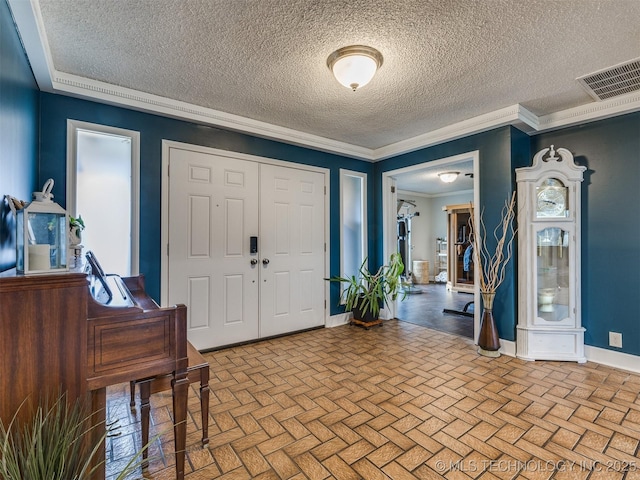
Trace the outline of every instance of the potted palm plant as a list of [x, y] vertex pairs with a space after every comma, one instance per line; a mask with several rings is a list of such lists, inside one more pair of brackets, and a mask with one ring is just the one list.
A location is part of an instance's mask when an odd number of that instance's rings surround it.
[[392, 253], [388, 265], [383, 265], [375, 272], [370, 272], [367, 266], [368, 261], [366, 257], [359, 269], [358, 274], [347, 277], [335, 276], [325, 280], [343, 283], [343, 288], [340, 299], [345, 305], [345, 309], [353, 313], [352, 323], [363, 326], [367, 328], [383, 322], [379, 317], [380, 309], [396, 299], [402, 289], [403, 293], [402, 300], [406, 294], [402, 288], [401, 277], [404, 270], [403, 262], [399, 253]]

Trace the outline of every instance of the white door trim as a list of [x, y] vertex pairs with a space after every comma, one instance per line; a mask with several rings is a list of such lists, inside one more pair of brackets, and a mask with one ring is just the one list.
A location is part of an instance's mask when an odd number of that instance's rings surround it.
[[[322, 173], [324, 177], [325, 193], [324, 202], [325, 215], [324, 232], [325, 254], [324, 277], [329, 277], [330, 255], [330, 225], [329, 221], [330, 199], [330, 172], [328, 168], [312, 166], [236, 152], [163, 139], [162, 144], [162, 163], [161, 204], [161, 305], [167, 306], [169, 295], [169, 208], [169, 153], [171, 148], [177, 148], [235, 159], [280, 166]], [[328, 314], [327, 303], [329, 299], [329, 282], [325, 282], [325, 325], [327, 324]]]
[[[383, 196], [383, 263], [386, 264], [392, 252], [397, 252], [398, 248], [397, 229], [397, 188], [396, 179], [391, 175], [383, 174], [383, 179], [382, 183], [384, 191]], [[391, 302], [385, 307], [384, 317], [389, 319], [395, 318], [397, 310], [397, 302]], [[405, 269], [410, 268], [405, 265]]]
[[[382, 175], [383, 193], [382, 197], [383, 205], [383, 258], [388, 259], [391, 253], [397, 248], [395, 212], [396, 208], [393, 194], [390, 187], [394, 184], [393, 176], [403, 173], [419, 170], [425, 167], [441, 167], [457, 163], [466, 160], [472, 160], [473, 164], [474, 200], [474, 205], [480, 206], [479, 150], [444, 158], [385, 172]], [[480, 330], [481, 308], [474, 308], [474, 342], [477, 342]], [[477, 261], [474, 270], [476, 277], [474, 283], [474, 305], [480, 306], [479, 281], [477, 277], [479, 271]], [[474, 208], [475, 224], [479, 226], [479, 214], [480, 208]], [[391, 315], [398, 309], [393, 305]]]

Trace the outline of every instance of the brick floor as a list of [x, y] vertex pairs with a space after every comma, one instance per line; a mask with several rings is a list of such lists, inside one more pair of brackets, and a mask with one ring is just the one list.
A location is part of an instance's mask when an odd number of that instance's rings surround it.
[[[186, 476], [187, 480], [224, 479], [371, 479], [535, 479], [640, 480], [640, 375], [592, 363], [527, 362], [504, 355], [495, 359], [479, 356], [471, 340], [408, 323], [393, 320], [369, 330], [351, 326], [315, 330], [204, 354], [212, 368], [209, 428], [210, 444], [203, 448], [200, 442], [200, 408], [196, 384], [190, 386]], [[107, 476], [111, 480], [140, 446], [139, 413], [129, 408], [128, 384], [108, 388], [108, 415], [120, 425], [120, 434], [107, 442]], [[152, 395], [152, 435], [158, 435], [150, 448], [151, 463], [145, 477], [156, 479], [174, 479], [171, 397], [168, 392]], [[140, 472], [127, 478], [140, 478]]]

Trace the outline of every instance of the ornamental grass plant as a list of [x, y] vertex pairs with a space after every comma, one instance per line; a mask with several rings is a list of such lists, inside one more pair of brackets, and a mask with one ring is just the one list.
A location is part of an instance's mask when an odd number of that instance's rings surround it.
[[[104, 449], [104, 442], [107, 436], [114, 434], [116, 429], [112, 424], [105, 427], [103, 423], [91, 424], [95, 413], [91, 413], [88, 401], [81, 399], [71, 403], [67, 401], [67, 394], [63, 393], [55, 397], [42, 397], [29, 421], [18, 422], [18, 411], [8, 425], [0, 424], [0, 477], [4, 480], [81, 480], [90, 479], [92, 475], [101, 465], [100, 449]], [[122, 479], [133, 472], [140, 464], [141, 451], [131, 459], [116, 479]], [[105, 428], [105, 432], [99, 436], [94, 434], [97, 428]], [[25, 408], [24, 401], [20, 408]]]

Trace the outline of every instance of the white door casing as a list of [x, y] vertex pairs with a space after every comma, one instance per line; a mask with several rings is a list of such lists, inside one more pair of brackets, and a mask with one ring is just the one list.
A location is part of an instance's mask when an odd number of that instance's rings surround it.
[[[397, 197], [392, 194], [391, 187], [393, 185], [394, 175], [424, 169], [426, 166], [436, 168], [449, 167], [457, 163], [469, 160], [473, 160], [474, 184], [474, 192], [473, 196], [475, 205], [479, 205], [480, 191], [479, 151], [475, 150], [470, 152], [419, 164], [395, 170], [385, 172], [382, 174], [383, 186], [383, 218], [384, 258], [388, 259], [390, 254], [396, 250], [397, 244], [396, 212], [395, 208]], [[479, 308], [474, 310], [474, 340], [477, 344], [477, 340], [480, 330], [480, 325], [481, 309]], [[479, 282], [476, 280], [474, 291], [474, 305], [480, 305]], [[475, 209], [476, 216], [479, 216], [479, 209]], [[474, 271], [479, 272], [477, 264]], [[476, 224], [479, 224], [479, 218], [476, 218]]]
[[[324, 325], [325, 321], [325, 300], [329, 290], [324, 279], [328, 270], [328, 254], [325, 250], [327, 222], [327, 197], [324, 193], [329, 171], [312, 167], [294, 168], [283, 162], [163, 140], [163, 244], [168, 244], [162, 264], [162, 305], [184, 303], [188, 308], [188, 339], [201, 350]], [[250, 253], [250, 236], [258, 237], [258, 254]]]
[[[391, 176], [386, 176], [383, 181], [383, 186], [385, 194], [383, 196], [383, 231], [394, 232], [393, 236], [391, 235], [383, 235], [384, 240], [383, 245], [383, 252], [384, 254], [383, 263], [387, 264], [391, 254], [398, 252], [397, 229], [397, 180]], [[397, 310], [397, 302], [390, 302], [384, 308], [384, 315], [386, 319], [395, 318]], [[405, 270], [411, 267], [405, 265]]]

